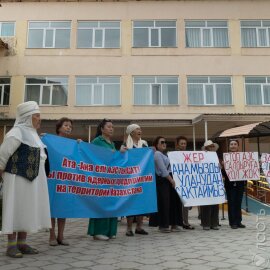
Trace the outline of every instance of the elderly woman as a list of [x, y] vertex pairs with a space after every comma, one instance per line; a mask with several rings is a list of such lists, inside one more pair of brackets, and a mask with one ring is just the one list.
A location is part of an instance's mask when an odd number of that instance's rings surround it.
[[[159, 226], [160, 232], [168, 233], [172, 231], [177, 232], [181, 231], [178, 225], [182, 226], [182, 215], [181, 217], [182, 209], [180, 199], [175, 189], [175, 182], [172, 177], [169, 159], [166, 154], [166, 141], [164, 137], [158, 136], [153, 143], [154, 148], [155, 147], [156, 151], [154, 155], [155, 166], [156, 180], [157, 191], [158, 213], [150, 216], [149, 226]], [[171, 225], [171, 228], [168, 227]]]
[[[111, 218], [91, 218], [89, 221], [88, 234], [92, 236], [96, 240], [105, 240], [113, 239], [116, 237], [117, 229], [117, 217], [113, 217]], [[116, 150], [115, 146], [112, 140], [113, 132], [113, 125], [112, 121], [107, 119], [103, 119], [99, 124], [97, 128], [97, 132], [96, 137], [92, 142], [94, 144], [98, 146], [104, 147], [113, 151], [117, 151]]]
[[[219, 210], [219, 206], [217, 205], [206, 205], [204, 206], [200, 206], [201, 216], [201, 223], [203, 227], [204, 230], [209, 230], [211, 229], [216, 230], [220, 229], [218, 228], [219, 220], [218, 216]], [[218, 144], [214, 143], [210, 140], [209, 140], [205, 142], [201, 150], [215, 152], [217, 151], [219, 147]]]
[[[230, 181], [224, 169], [222, 171], [225, 181], [224, 185], [225, 187], [228, 204], [228, 211], [229, 223], [232, 229], [245, 228], [246, 226], [241, 223], [242, 221], [242, 214], [241, 207], [243, 196], [244, 191], [245, 181]], [[239, 141], [235, 139], [231, 139], [229, 142], [229, 152], [239, 152]]]
[[[50, 231], [50, 235], [49, 244], [50, 246], [65, 245], [65, 246], [69, 245], [68, 240], [67, 242], [64, 238], [64, 231], [66, 220], [65, 218], [58, 218], [57, 221], [58, 232], [58, 236], [56, 238], [55, 227], [56, 220], [57, 219], [53, 218], [51, 220], [52, 224], [52, 228]], [[72, 135], [71, 134], [73, 128], [73, 124], [72, 120], [66, 117], [62, 117], [56, 124], [56, 134], [59, 136], [68, 138]]]
[[8, 235], [8, 244], [6, 254], [13, 258], [21, 258], [25, 254], [37, 254], [39, 251], [26, 244], [27, 232], [32, 233], [44, 228], [50, 228], [51, 226], [47, 179], [45, 169], [45, 161], [46, 159], [45, 146], [41, 141], [36, 131], [40, 126], [40, 111], [37, 103], [33, 101], [29, 101], [18, 105], [16, 119], [14, 126], [6, 135], [3, 143], [0, 148], [0, 174], [2, 174], [4, 180], [3, 193], [3, 213], [2, 232]]
[[[127, 125], [126, 134], [128, 135], [126, 143], [124, 143], [121, 147], [121, 152], [125, 149], [148, 147], [148, 146], [147, 142], [141, 139], [141, 136], [142, 132], [140, 126], [136, 124], [132, 124], [128, 126]], [[134, 236], [134, 234], [132, 230], [132, 224], [135, 217], [136, 219], [136, 225], [135, 234], [148, 235], [148, 231], [147, 233], [143, 228], [142, 230], [143, 218], [142, 214], [137, 216], [127, 216], [127, 227], [126, 236]]]

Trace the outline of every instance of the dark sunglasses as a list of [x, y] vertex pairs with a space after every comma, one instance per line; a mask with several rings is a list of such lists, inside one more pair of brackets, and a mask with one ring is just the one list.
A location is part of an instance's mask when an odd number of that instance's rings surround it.
[[166, 144], [166, 141], [160, 141], [160, 144]]

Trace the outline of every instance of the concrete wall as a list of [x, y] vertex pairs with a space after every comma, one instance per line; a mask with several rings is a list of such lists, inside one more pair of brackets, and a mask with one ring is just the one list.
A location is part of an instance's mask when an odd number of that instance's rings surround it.
[[[191, 119], [202, 113], [269, 113], [269, 107], [245, 106], [244, 75], [269, 75], [270, 48], [241, 48], [240, 41], [240, 19], [269, 19], [270, 1], [250, 1], [240, 0], [238, 1], [143, 1], [113, 2], [36, 2], [2, 3], [0, 10], [0, 21], [16, 21], [16, 56], [0, 57], [0, 76], [11, 76], [11, 98], [9, 107], [1, 107], [0, 112], [5, 112], [8, 118], [14, 118], [16, 105], [23, 101], [25, 76], [38, 75], [65, 75], [69, 76], [68, 106], [42, 106], [43, 119], [57, 119], [62, 116], [66, 115], [75, 119], [98, 119], [107, 116], [113, 119]], [[75, 107], [75, 75], [121, 75], [121, 106], [111, 107]], [[174, 75], [179, 76], [179, 106], [133, 106], [132, 75]], [[232, 75], [233, 106], [187, 106], [187, 98], [186, 75]], [[177, 48], [132, 48], [132, 20], [142, 19], [177, 19]], [[76, 34], [77, 20], [121, 20], [121, 49], [76, 49]], [[27, 20], [72, 20], [71, 43], [71, 49], [27, 49]], [[228, 20], [230, 48], [185, 48], [185, 19], [217, 19]]]

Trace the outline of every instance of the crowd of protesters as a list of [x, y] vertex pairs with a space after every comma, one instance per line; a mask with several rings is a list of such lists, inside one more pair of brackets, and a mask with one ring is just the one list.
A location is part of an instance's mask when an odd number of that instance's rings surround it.
[[[7, 133], [0, 149], [0, 174], [3, 178], [3, 208], [2, 233], [8, 235], [7, 256], [14, 258], [21, 258], [25, 254], [37, 254], [38, 250], [28, 245], [26, 241], [28, 233], [36, 232], [42, 229], [50, 229], [49, 246], [70, 245], [64, 237], [64, 231], [66, 219], [51, 217], [50, 212], [47, 178], [50, 170], [49, 165], [48, 153], [37, 132], [41, 123], [39, 107], [36, 102], [30, 101], [18, 105], [14, 127]], [[188, 216], [190, 208], [183, 205], [175, 189], [175, 182], [172, 176], [169, 159], [166, 153], [167, 149], [166, 138], [158, 135], [153, 141], [156, 181], [158, 212], [149, 215], [149, 226], [157, 226], [161, 233], [179, 232], [184, 229], [193, 231], [194, 227], [189, 223]], [[227, 195], [229, 223], [232, 229], [245, 228], [242, 223], [241, 206], [244, 188], [244, 181], [231, 182], [223, 169], [222, 170]], [[105, 240], [114, 239], [117, 234], [117, 217], [109, 218], [90, 218], [88, 232], [95, 240]], [[98, 124], [96, 137], [91, 143], [111, 150], [116, 151], [115, 145], [113, 141], [113, 124], [111, 120], [104, 119]], [[206, 205], [199, 207], [199, 215], [201, 219], [201, 225], [204, 230], [219, 230], [219, 205]], [[127, 139], [121, 146], [120, 151], [124, 152], [134, 148], [148, 147], [148, 143], [142, 139], [142, 131], [139, 125], [132, 124], [126, 127]], [[143, 227], [143, 212], [139, 215], [127, 217], [127, 223], [126, 236], [131, 237], [136, 233], [147, 237], [148, 233]], [[64, 137], [70, 137], [73, 129], [73, 121], [68, 118], [61, 118], [56, 125], [56, 135]], [[180, 136], [175, 141], [175, 151], [187, 151], [187, 138]], [[219, 146], [211, 141], [205, 141], [202, 151], [217, 151]], [[232, 139], [229, 143], [229, 151], [234, 152], [239, 151], [239, 142]], [[134, 221], [136, 226], [134, 233], [132, 228]], [[56, 223], [58, 230], [56, 234]], [[219, 163], [222, 169], [222, 162]]]

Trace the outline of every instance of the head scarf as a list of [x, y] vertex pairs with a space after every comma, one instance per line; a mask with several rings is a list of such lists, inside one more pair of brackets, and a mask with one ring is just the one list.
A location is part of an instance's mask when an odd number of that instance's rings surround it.
[[128, 134], [128, 135], [126, 143], [127, 148], [130, 149], [134, 147], [134, 146], [138, 148], [141, 148], [143, 145], [148, 146], [147, 142], [141, 139], [140, 138], [137, 145], [135, 145], [132, 138], [130, 134], [136, 129], [141, 127], [140, 126], [136, 124], [132, 124], [128, 126], [127, 125], [126, 134]]
[[15, 137], [15, 138], [23, 143], [28, 145], [32, 147], [40, 147], [44, 148], [45, 146], [40, 139], [35, 128], [33, 127], [32, 120], [32, 115], [40, 112], [38, 104], [34, 101], [27, 101], [29, 102], [22, 103], [17, 106], [16, 119], [14, 126], [6, 135], [6, 137]]

